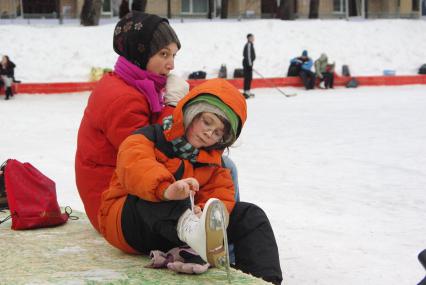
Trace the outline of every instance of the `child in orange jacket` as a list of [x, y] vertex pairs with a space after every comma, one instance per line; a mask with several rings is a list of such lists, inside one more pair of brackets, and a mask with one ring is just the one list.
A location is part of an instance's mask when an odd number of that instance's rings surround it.
[[[232, 145], [240, 134], [246, 118], [246, 100], [236, 88], [223, 79], [214, 79], [206, 82], [195, 88], [177, 104], [172, 116], [165, 118], [162, 125], [152, 125], [140, 129], [124, 140], [119, 149], [117, 159], [117, 166], [110, 183], [109, 189], [103, 193], [98, 219], [101, 232], [109, 243], [126, 252], [147, 254], [152, 250], [167, 251], [175, 247], [187, 244], [200, 255], [202, 259], [214, 266], [223, 264], [225, 253], [220, 221], [214, 216], [218, 213], [224, 213], [229, 224], [227, 230], [230, 242], [234, 243], [236, 260], [235, 266], [243, 271], [280, 285], [282, 279], [276, 242], [268, 219], [260, 208], [252, 204], [241, 202], [235, 203], [234, 188], [229, 170], [223, 167], [221, 157], [224, 149]], [[194, 196], [195, 206], [191, 212], [190, 195]]]

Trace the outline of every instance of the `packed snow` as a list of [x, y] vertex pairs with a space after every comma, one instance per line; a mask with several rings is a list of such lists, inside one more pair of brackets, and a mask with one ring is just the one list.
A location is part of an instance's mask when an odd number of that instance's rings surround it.
[[[351, 73], [355, 75], [382, 75], [385, 69], [393, 70], [399, 75], [415, 75], [422, 63], [426, 63], [426, 20], [376, 20], [356, 21], [334, 20], [300, 20], [296, 21], [264, 20], [239, 21], [235, 20], [220, 21], [192, 20], [170, 20], [179, 37], [183, 48], [177, 53], [175, 73], [183, 77], [194, 71], [205, 70], [209, 77], [217, 77], [221, 64], [226, 64], [229, 78], [235, 68], [242, 68], [242, 48], [246, 41], [246, 33], [255, 34], [255, 44], [256, 54], [255, 69], [265, 77], [281, 77], [286, 74], [290, 59], [300, 55], [305, 48], [311, 56], [315, 61], [323, 51], [328, 54], [330, 62], [335, 62], [339, 73], [343, 64], [349, 65]], [[67, 22], [63, 25], [52, 25], [51, 22], [31, 20], [32, 25], [28, 26], [26, 21], [12, 20], [2, 20], [0, 27], [0, 54], [8, 54], [17, 65], [17, 77], [25, 82], [63, 82], [88, 81], [91, 67], [113, 68], [117, 57], [112, 48], [112, 35], [115, 24], [110, 20], [97, 27], [81, 27], [74, 21]]]
[[[342, 88], [306, 91], [299, 88], [286, 88], [287, 92], [297, 92], [299, 96], [287, 98], [275, 89], [255, 89], [256, 98], [248, 100], [248, 119], [241, 136], [229, 154], [238, 166], [241, 200], [253, 202], [261, 206], [270, 218], [278, 243], [285, 284], [293, 285], [310, 284], [334, 285], [341, 284], [417, 284], [426, 274], [417, 260], [417, 254], [426, 247], [426, 191], [426, 84], [414, 86]], [[332, 20], [299, 21], [285, 22], [274, 20], [232, 21], [171, 21], [183, 43], [176, 60], [176, 74], [184, 76], [192, 70], [205, 69], [214, 78], [221, 63], [226, 63], [229, 71], [240, 66], [245, 34], [252, 31], [256, 37], [256, 69], [266, 76], [282, 76], [287, 69], [289, 59], [307, 48], [315, 59], [324, 50], [337, 65], [348, 64], [355, 75], [380, 75], [384, 69], [395, 69], [398, 74], [414, 74], [425, 59], [426, 21], [414, 20], [383, 20], [352, 22]], [[56, 182], [59, 203], [83, 211], [74, 180], [74, 158], [77, 132], [89, 92], [71, 94], [41, 95], [20, 94], [7, 102], [0, 96], [0, 132], [0, 161], [12, 158], [30, 162]], [[112, 67], [116, 58], [111, 47], [113, 24], [109, 23], [96, 27], [84, 28], [71, 23], [62, 26], [36, 21], [30, 26], [19, 23], [0, 24], [1, 54], [8, 54], [17, 65], [16, 77], [26, 82], [86, 81], [91, 66]]]

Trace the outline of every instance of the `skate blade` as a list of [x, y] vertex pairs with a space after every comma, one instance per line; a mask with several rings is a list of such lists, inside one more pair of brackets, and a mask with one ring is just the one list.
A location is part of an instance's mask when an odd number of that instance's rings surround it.
[[206, 220], [206, 241], [207, 257], [208, 261], [213, 267], [222, 268], [226, 269], [228, 276], [229, 274], [229, 252], [227, 240], [226, 225], [226, 216], [225, 212], [226, 210], [222, 202], [218, 200], [212, 203], [208, 209]]

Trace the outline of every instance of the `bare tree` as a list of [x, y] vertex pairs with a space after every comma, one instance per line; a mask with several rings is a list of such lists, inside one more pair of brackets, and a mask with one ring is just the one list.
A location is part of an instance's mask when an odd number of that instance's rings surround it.
[[102, 5], [102, 0], [85, 0], [82, 8], [81, 15], [81, 25], [86, 26], [98, 26], [100, 17], [101, 13]]
[[319, 4], [320, 0], [310, 0], [309, 11], [309, 19], [318, 18], [319, 14]]
[[293, 0], [280, 0], [280, 5], [278, 9], [279, 18], [283, 20], [294, 20], [295, 18], [295, 12], [294, 14], [295, 8], [295, 1]]
[[224, 19], [228, 18], [228, 0], [221, 0], [221, 18]]
[[61, 0], [57, 0], [57, 10], [59, 22], [61, 24], [63, 24], [63, 14], [61, 10], [63, 9], [61, 9], [62, 5]]
[[359, 1], [353, 0], [349, 0], [348, 3], [349, 1], [349, 6], [348, 8], [349, 12], [349, 16], [361, 16], [359, 15], [358, 15], [358, 11], [357, 2]]
[[120, 5], [119, 8], [119, 18], [122, 19], [126, 14], [130, 12], [129, 5], [129, 1], [127, 0], [122, 0]]
[[171, 0], [167, 0], [167, 18], [170, 19], [171, 19], [172, 16], [171, 11]]
[[273, 18], [278, 17], [278, 8], [277, 1], [275, 0], [263, 0], [261, 3], [261, 11], [262, 15], [266, 15], [269, 17]]
[[212, 19], [213, 17], [212, 15], [214, 11], [213, 12], [214, 8], [214, 0], [208, 0], [208, 13], [207, 17], [208, 19]]

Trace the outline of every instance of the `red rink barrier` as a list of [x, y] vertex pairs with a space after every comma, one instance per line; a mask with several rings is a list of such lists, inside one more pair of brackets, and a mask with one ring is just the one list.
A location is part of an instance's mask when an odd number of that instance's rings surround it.
[[[70, 93], [87, 91], [91, 91], [93, 89], [97, 82], [69, 82], [67, 83], [22, 83], [13, 85], [14, 93], [33, 94], [47, 94]], [[359, 82], [359, 86], [390, 86], [403, 85], [426, 84], [426, 75], [409, 75], [405, 76], [364, 76], [346, 77], [336, 76], [334, 86], [343, 86], [352, 78], [356, 78]], [[259, 78], [253, 79], [251, 87], [253, 88], [268, 88], [276, 86], [281, 87], [286, 87], [290, 86], [295, 87], [302, 87], [303, 85], [299, 77], [283, 77], [279, 78]], [[243, 81], [242, 77], [237, 79], [228, 79], [229, 82], [239, 89], [243, 89]], [[206, 80], [187, 80], [191, 88], [195, 87]], [[0, 94], [4, 95], [4, 89], [0, 90]]]

